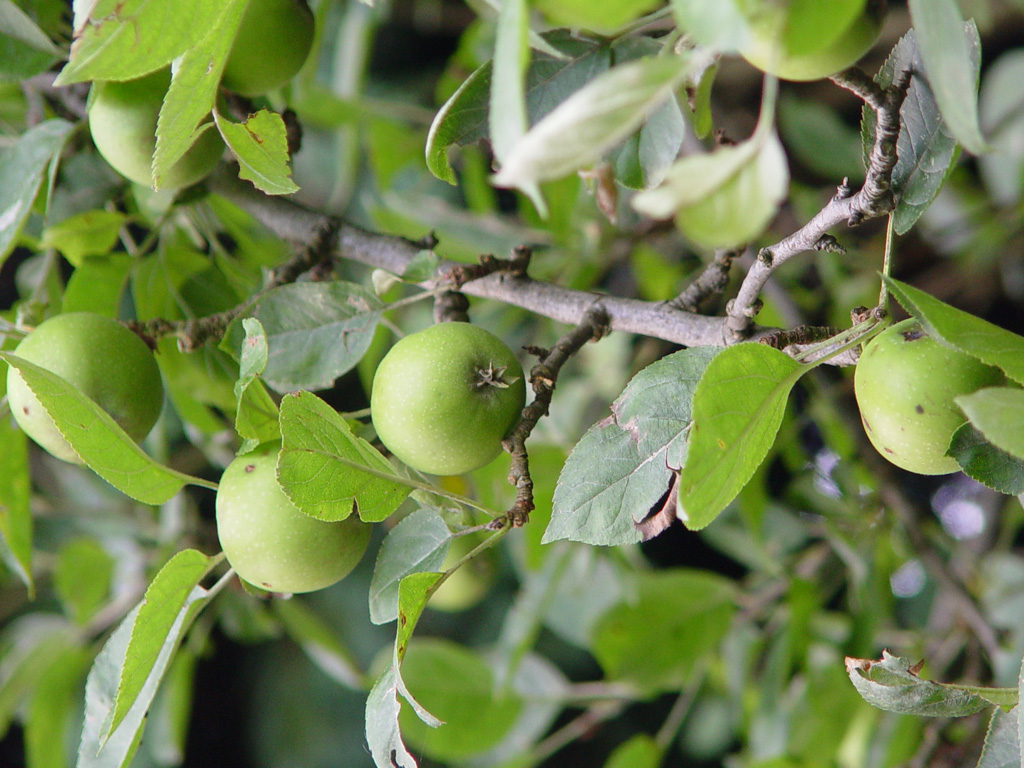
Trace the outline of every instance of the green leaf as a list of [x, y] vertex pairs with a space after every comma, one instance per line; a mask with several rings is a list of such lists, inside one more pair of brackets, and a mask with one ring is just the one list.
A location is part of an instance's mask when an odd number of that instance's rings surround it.
[[291, 194], [300, 188], [291, 180], [286, 127], [280, 114], [264, 109], [250, 116], [241, 124], [228, 121], [215, 110], [214, 114], [218, 130], [240, 163], [239, 178], [251, 181], [259, 189], [269, 195]]
[[57, 224], [44, 229], [40, 240], [39, 249], [54, 248], [60, 251], [73, 266], [78, 267], [86, 256], [98, 256], [108, 254], [117, 242], [120, 230], [127, 218], [122, 212], [101, 210], [89, 210], [73, 216]]
[[[896, 232], [902, 234], [910, 230], [934, 199], [952, 169], [959, 147], [941, 116], [933, 93], [924, 77], [913, 76], [900, 113], [901, 124], [897, 142], [897, 162], [892, 174], [892, 187], [897, 199], [893, 215]], [[875, 78], [881, 87], [890, 87], [897, 72], [908, 70], [917, 73], [923, 72], [923, 65], [914, 30], [910, 30], [896, 45]], [[865, 106], [862, 126], [865, 166], [874, 140], [875, 112]], [[972, 54], [976, 69], [980, 54], [980, 43], [976, 28], [969, 23], [968, 34], [972, 42]]]
[[53, 586], [69, 617], [76, 625], [84, 625], [102, 605], [109, 593], [113, 571], [113, 560], [100, 544], [90, 538], [81, 537], [72, 540], [62, 546], [58, 553], [53, 573]]
[[979, 93], [979, 109], [981, 126], [994, 150], [978, 158], [981, 177], [991, 200], [1001, 206], [1011, 206], [1020, 201], [1024, 184], [1024, 150], [1016, 140], [1024, 131], [1024, 91], [1020, 87], [1024, 72], [1024, 50], [1016, 48], [999, 55], [986, 69]]
[[530, 50], [527, 35], [529, 27], [527, 0], [503, 0], [498, 15], [488, 111], [491, 142], [496, 159], [501, 163], [515, 144], [525, 133], [528, 127], [525, 91], [525, 77], [530, 57]]
[[14, 245], [39, 190], [43, 176], [54, 155], [58, 154], [74, 124], [60, 119], [52, 119], [30, 128], [0, 154], [0, 266], [4, 262]]
[[[273, 290], [260, 299], [251, 313], [264, 327], [268, 343], [268, 359], [262, 377], [272, 388], [282, 393], [301, 389], [316, 390], [330, 387], [335, 379], [353, 368], [367, 351], [384, 306], [380, 299], [358, 284], [341, 281], [292, 283]], [[230, 326], [221, 347], [238, 357], [243, 337], [242, 320], [236, 319]]]
[[877, 661], [851, 658], [846, 659], [847, 672], [855, 688], [868, 703], [885, 711], [934, 717], [963, 717], [977, 712], [993, 704], [1012, 707], [1016, 704], [1017, 689], [971, 688], [933, 682], [917, 677], [918, 668], [907, 660], [883, 651], [882, 659]]
[[955, 458], [965, 473], [973, 479], [1000, 493], [1015, 495], [1024, 493], [1024, 461], [1015, 457], [991, 444], [983, 436], [971, 423], [965, 423], [954, 434], [947, 454]]
[[994, 709], [989, 724], [982, 753], [976, 768], [1022, 768], [1022, 757], [1018, 732], [1019, 706], [1010, 712], [1006, 712], [999, 708]]
[[1022, 700], [1021, 697], [1024, 692], [1024, 660], [1022, 660], [1021, 670], [1018, 676], [1018, 696], [1017, 705], [1015, 709], [1017, 722], [1017, 741], [1020, 754], [1022, 768], [1024, 768], [1024, 750], [1021, 750], [1021, 745], [1024, 745], [1024, 709], [1021, 705]]
[[442, 724], [435, 728], [424, 723], [409, 710], [403, 710], [398, 717], [404, 737], [427, 756], [440, 761], [450, 762], [461, 761], [496, 745], [511, 727], [523, 705], [517, 694], [508, 690], [496, 691], [491, 670], [483, 659], [470, 650], [447, 640], [423, 638], [411, 645], [402, 665], [402, 677], [408, 688], [420, 703], [442, 720]]
[[46, 670], [71, 648], [76, 645], [75, 635], [69, 623], [61, 616], [41, 612], [25, 614], [8, 623], [0, 637], [0, 738], [5, 735], [16, 711], [30, 695], [44, 675]]
[[365, 731], [367, 745], [377, 768], [416, 768], [417, 764], [403, 742], [399, 728], [400, 703], [398, 699], [399, 681], [399, 673], [396, 666], [390, 664], [377, 680], [367, 698], [365, 713]]
[[618, 746], [612, 753], [604, 764], [604, 768], [659, 768], [663, 757], [663, 750], [651, 736], [641, 733], [633, 736]]
[[672, 690], [684, 685], [697, 665], [722, 642], [728, 632], [734, 612], [735, 586], [730, 580], [713, 573], [688, 569], [676, 569], [638, 573], [635, 593], [607, 612], [597, 622], [592, 633], [591, 650], [609, 677], [633, 682], [652, 692]]
[[188, 48], [173, 68], [171, 83], [160, 110], [156, 133], [156, 145], [153, 161], [153, 176], [159, 186], [165, 173], [182, 157], [195, 142], [201, 131], [198, 127], [213, 109], [225, 63], [246, 6], [246, 0], [221, 0], [216, 20], [209, 26], [201, 42]]
[[398, 593], [398, 612], [399, 618], [391, 663], [376, 682], [367, 699], [365, 723], [367, 744], [378, 768], [416, 768], [416, 762], [408, 752], [402, 740], [399, 727], [400, 708], [399, 693], [409, 702], [419, 719], [430, 727], [438, 727], [442, 723], [414, 699], [407, 689], [400, 673], [400, 668], [407, 651], [409, 640], [427, 602], [430, 591], [440, 578], [441, 573], [413, 573], [401, 580]]
[[156, 462], [139, 447], [102, 408], [59, 377], [44, 369], [9, 353], [0, 352], [0, 358], [19, 370], [26, 383], [53, 419], [61, 433], [88, 466], [113, 486], [127, 495], [146, 504], [160, 504], [171, 498], [187, 483], [214, 488], [212, 483], [166, 467]]
[[26, 13], [10, 0], [1, 0], [0, 5], [0, 80], [23, 81], [48, 69], [62, 54], [46, 35]]
[[158, 765], [181, 765], [184, 761], [188, 732], [192, 717], [192, 702], [196, 668], [198, 660], [196, 651], [187, 645], [179, 648], [170, 664], [148, 714], [146, 726], [146, 750]]
[[1024, 384], [1024, 338], [975, 316], [951, 306], [912, 286], [889, 277], [883, 277], [886, 284], [903, 307], [921, 322], [928, 334], [988, 364], [1001, 368], [1009, 378], [1020, 384]]
[[320, 615], [299, 598], [293, 597], [286, 600], [274, 600], [272, 604], [275, 614], [280, 620], [288, 634], [320, 669], [333, 680], [355, 690], [363, 690], [363, 675], [351, 653], [342, 643], [336, 630], [326, 624]]
[[[398, 621], [395, 644], [395, 659], [398, 664], [402, 663], [406, 655], [412, 634], [432, 591], [443, 574], [430, 572], [420, 572], [403, 577], [399, 585], [398, 598]], [[421, 717], [429, 722], [431, 718], [425, 718]]]
[[90, 256], [85, 258], [71, 276], [65, 290], [62, 312], [87, 311], [116, 318], [131, 270], [136, 261], [126, 254], [116, 253], [108, 256]]
[[963, 146], [976, 155], [988, 150], [980, 131], [977, 106], [978, 61], [969, 29], [973, 23], [966, 28], [955, 0], [908, 0], [912, 24], [916, 32], [925, 72], [944, 121], [952, 134]]
[[72, 719], [77, 715], [82, 680], [92, 659], [92, 652], [86, 648], [71, 647], [45, 667], [29, 700], [24, 723], [24, 734], [26, 765], [32, 768], [66, 768], [66, 747], [68, 733], [75, 724]]
[[601, 74], [570, 96], [531, 128], [511, 149], [493, 181], [496, 186], [525, 188], [546, 181], [560, 178], [591, 164], [639, 128], [650, 114], [670, 97], [689, 72], [689, 58], [668, 56], [628, 62]]
[[436, 509], [422, 508], [410, 514], [391, 529], [382, 543], [378, 553], [369, 590], [369, 606], [371, 622], [381, 624], [395, 620], [398, 615], [399, 584], [404, 577], [416, 572], [436, 572], [440, 569], [447, 553], [452, 534]]
[[26, 435], [8, 418], [0, 419], [0, 477], [5, 478], [0, 484], [0, 538], [11, 556], [8, 562], [14, 565], [13, 569], [28, 589], [29, 596], [34, 598], [35, 592], [32, 564], [33, 522], [29, 503], [31, 493]]
[[593, 426], [576, 445], [565, 463], [554, 494], [551, 520], [544, 534], [543, 543], [566, 539], [601, 545], [614, 545], [638, 542], [642, 537], [636, 526], [667, 493], [671, 485], [673, 469], [682, 466], [685, 448], [685, 433], [690, 421], [690, 404], [697, 384], [717, 350], [709, 347], [681, 351], [657, 361], [636, 375], [613, 405], [611, 417]]
[[246, 440], [239, 452], [243, 453], [254, 448], [262, 442], [279, 439], [280, 434], [278, 408], [258, 377], [265, 369], [268, 358], [268, 343], [262, 324], [256, 318], [245, 318], [241, 321], [245, 335], [240, 352], [240, 376], [235, 385], [235, 394], [237, 405], [235, 424], [236, 432]]
[[739, 145], [721, 147], [709, 153], [685, 156], [669, 168], [661, 185], [636, 195], [631, 203], [638, 212], [657, 219], [675, 217], [676, 224], [687, 237], [706, 247], [730, 247], [748, 242], [761, 233], [774, 217], [788, 190], [789, 175], [786, 157], [776, 134], [772, 132], [758, 133]]
[[121, 725], [127, 716], [136, 706], [148, 685], [150, 699], [178, 642], [208, 597], [208, 593], [197, 585], [219, 561], [191, 548], [176, 553], [160, 570], [149, 585], [137, 611], [120, 671], [114, 705], [109, 715], [109, 720], [100, 733], [104, 743]]
[[188, 48], [197, 44], [216, 22], [222, 4], [221, 0], [178, 0], [171, 6], [164, 0], [99, 0], [91, 3], [75, 3], [75, 39], [71, 47], [70, 59], [57, 78], [55, 85], [67, 85], [88, 80], [130, 80], [144, 75], [168, 64]]
[[1005, 387], [989, 387], [973, 393], [955, 398], [955, 402], [964, 412], [972, 423], [990, 443], [1019, 460], [1024, 462], [1024, 390]]
[[[565, 30], [548, 33], [544, 38], [560, 56], [536, 50], [526, 73], [526, 91], [528, 122], [535, 123], [596, 75], [608, 69], [612, 58], [610, 46], [578, 39]], [[466, 146], [489, 136], [489, 98], [493, 61], [488, 61], [471, 74], [435, 115], [428, 134], [425, 150], [427, 167], [435, 176], [452, 184], [456, 184], [456, 176], [447, 158], [448, 150], [453, 146]]]
[[776, 437], [792, 387], [806, 369], [783, 352], [762, 344], [741, 343], [722, 350], [709, 364], [694, 393], [686, 460], [679, 477], [678, 490], [678, 518], [693, 530], [705, 527], [729, 504], [746, 484], [767, 455]]
[[278, 460], [278, 479], [289, 498], [305, 514], [324, 521], [344, 520], [355, 510], [365, 522], [379, 522], [394, 512], [409, 492], [409, 487], [396, 476], [392, 467], [369, 443], [353, 434], [346, 421], [321, 399], [309, 392], [296, 392], [282, 401], [280, 420], [283, 446]]

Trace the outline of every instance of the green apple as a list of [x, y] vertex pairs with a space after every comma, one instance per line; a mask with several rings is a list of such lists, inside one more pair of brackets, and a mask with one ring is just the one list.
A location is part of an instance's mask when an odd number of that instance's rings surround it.
[[[94, 84], [89, 113], [89, 127], [94, 144], [107, 162], [122, 175], [138, 184], [153, 187], [152, 160], [156, 145], [156, 132], [159, 112], [170, 83], [170, 70], [163, 69], [138, 79], [124, 82], [98, 81]], [[175, 189], [195, 184], [210, 173], [223, 153], [224, 145], [216, 130], [206, 129], [187, 152], [160, 179], [160, 188]]]
[[260, 96], [278, 88], [293, 78], [302, 67], [310, 52], [314, 35], [314, 17], [305, 0], [249, 0], [248, 4], [228, 57], [222, 77], [224, 87], [243, 96]]
[[485, 329], [461, 321], [436, 324], [406, 337], [393, 346], [378, 366], [371, 388], [371, 417], [381, 442], [399, 459], [419, 471], [442, 475], [462, 474], [486, 465], [501, 453], [501, 442], [519, 418], [525, 401], [525, 382], [521, 365], [513, 353], [500, 339]]
[[[456, 612], [466, 610], [479, 603], [491, 587], [495, 574], [493, 547], [482, 552], [452, 573], [431, 596], [428, 604], [430, 608], [448, 612]], [[451, 567], [484, 540], [483, 536], [470, 534], [454, 537], [440, 570], [444, 571]]]
[[[160, 373], [151, 350], [137, 335], [112, 319], [85, 311], [54, 316], [40, 324], [13, 350], [14, 354], [61, 377], [99, 405], [136, 441], [141, 441], [151, 430], [160, 413], [163, 400], [163, 388]], [[7, 377], [8, 400], [14, 418], [26, 434], [51, 454], [69, 462], [82, 463], [81, 459], [59, 431], [53, 420], [29, 388], [16, 368], [9, 366]]]
[[911, 472], [928, 475], [946, 474], [960, 470], [957, 460], [945, 455], [953, 434], [967, 420], [953, 399], [981, 388], [1003, 383], [1004, 377], [1001, 371], [955, 349], [945, 346], [926, 334], [916, 320], [909, 319], [889, 327], [868, 343], [856, 367], [854, 379], [855, 394], [864, 428], [873, 446], [892, 463]]
[[297, 593], [319, 590], [338, 582], [356, 566], [367, 548], [372, 527], [353, 515], [340, 522], [326, 522], [304, 515], [290, 500], [277, 481], [276, 466], [280, 443], [264, 443], [252, 452], [238, 456], [227, 466], [220, 481], [215, 503], [218, 536], [227, 560], [242, 579], [258, 587], [272, 592]]
[[742, 4], [749, 23], [749, 41], [740, 52], [749, 63], [784, 80], [807, 81], [828, 77], [856, 63], [872, 46], [880, 31], [885, 8], [884, 0], [746, 0]]

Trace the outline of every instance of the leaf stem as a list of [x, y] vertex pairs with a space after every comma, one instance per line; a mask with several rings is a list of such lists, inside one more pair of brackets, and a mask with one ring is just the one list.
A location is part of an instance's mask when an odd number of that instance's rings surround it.
[[[892, 252], [894, 241], [894, 214], [890, 213], [887, 219], [886, 236], [883, 255], [882, 276], [885, 278], [890, 276], [891, 268]], [[889, 290], [886, 282], [884, 278], [881, 282], [879, 297], [877, 306], [884, 311], [888, 316], [889, 310]]]

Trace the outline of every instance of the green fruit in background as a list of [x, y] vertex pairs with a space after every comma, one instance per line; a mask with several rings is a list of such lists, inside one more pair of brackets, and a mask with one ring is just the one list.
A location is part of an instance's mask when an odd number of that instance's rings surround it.
[[[133, 182], [152, 187], [152, 160], [156, 145], [156, 131], [159, 112], [170, 83], [170, 70], [164, 69], [138, 79], [124, 82], [98, 81], [94, 84], [89, 116], [89, 126], [93, 141], [99, 152], [114, 169]], [[175, 189], [197, 183], [210, 173], [223, 153], [224, 145], [216, 130], [206, 129], [189, 150], [160, 179], [160, 188]]]
[[750, 26], [750, 41], [740, 52], [751, 64], [782, 79], [798, 81], [809, 81], [828, 77], [854, 64], [871, 48], [880, 31], [885, 8], [884, 0], [827, 0], [751, 0], [745, 10]]
[[310, 53], [314, 35], [314, 17], [305, 0], [250, 0], [230, 52], [222, 77], [223, 87], [244, 96], [259, 96], [282, 86], [298, 73]]
[[236, 457], [225, 470], [220, 481], [215, 503], [218, 537], [228, 561], [242, 579], [258, 587], [272, 592], [293, 593], [309, 592], [327, 587], [342, 579], [357, 565], [367, 547], [372, 527], [353, 515], [340, 522], [326, 522], [305, 515], [291, 502], [276, 480], [276, 464], [280, 443], [266, 443], [250, 453]]
[[401, 339], [385, 356], [376, 370], [371, 389], [371, 416], [380, 441], [398, 458], [418, 471], [442, 475], [462, 474], [486, 465], [501, 453], [501, 441], [519, 419], [525, 400], [525, 383], [521, 364], [505, 343], [485, 329], [463, 322], [448, 322], [435, 325]]
[[952, 473], [961, 469], [956, 460], [945, 455], [954, 432], [967, 420], [955, 403], [953, 398], [1004, 382], [1003, 372], [960, 351], [944, 346], [926, 334], [914, 318], [889, 327], [868, 343], [857, 365], [854, 378], [855, 394], [865, 431], [874, 447], [893, 464], [912, 472], [928, 475]]
[[[482, 552], [452, 573], [431, 596], [428, 604], [430, 608], [450, 612], [455, 612], [469, 609], [480, 602], [489, 590], [494, 580], [495, 572], [493, 547]], [[464, 535], [453, 538], [444, 561], [439, 570], [444, 571], [451, 567], [483, 541], [484, 537], [477, 535]]]
[[[141, 441], [151, 430], [161, 411], [163, 400], [163, 386], [158, 366], [150, 349], [137, 335], [112, 319], [87, 312], [77, 312], [54, 316], [38, 326], [13, 350], [14, 354], [59, 376], [99, 405], [136, 441]], [[13, 416], [24, 432], [51, 454], [69, 462], [82, 463], [81, 459], [61, 434], [51, 418], [14, 367], [9, 367], [7, 377], [8, 400]]]

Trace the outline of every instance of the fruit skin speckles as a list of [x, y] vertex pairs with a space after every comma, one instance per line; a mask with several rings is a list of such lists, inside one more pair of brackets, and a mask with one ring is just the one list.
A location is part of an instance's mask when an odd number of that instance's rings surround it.
[[433, 325], [396, 343], [378, 366], [371, 389], [371, 417], [380, 440], [395, 456], [413, 468], [430, 474], [453, 475], [472, 471], [494, 460], [501, 453], [501, 442], [520, 417], [525, 400], [525, 383], [522, 366], [511, 350], [497, 336], [482, 328], [461, 321]]
[[928, 475], [947, 474], [961, 469], [955, 459], [945, 455], [953, 433], [967, 420], [954, 402], [955, 397], [989, 386], [1000, 385], [1006, 380], [1001, 371], [959, 351], [941, 344], [926, 334], [915, 319], [909, 319], [889, 327], [869, 342], [859, 360], [854, 377], [855, 394], [865, 431], [873, 446], [892, 463], [911, 472]]

